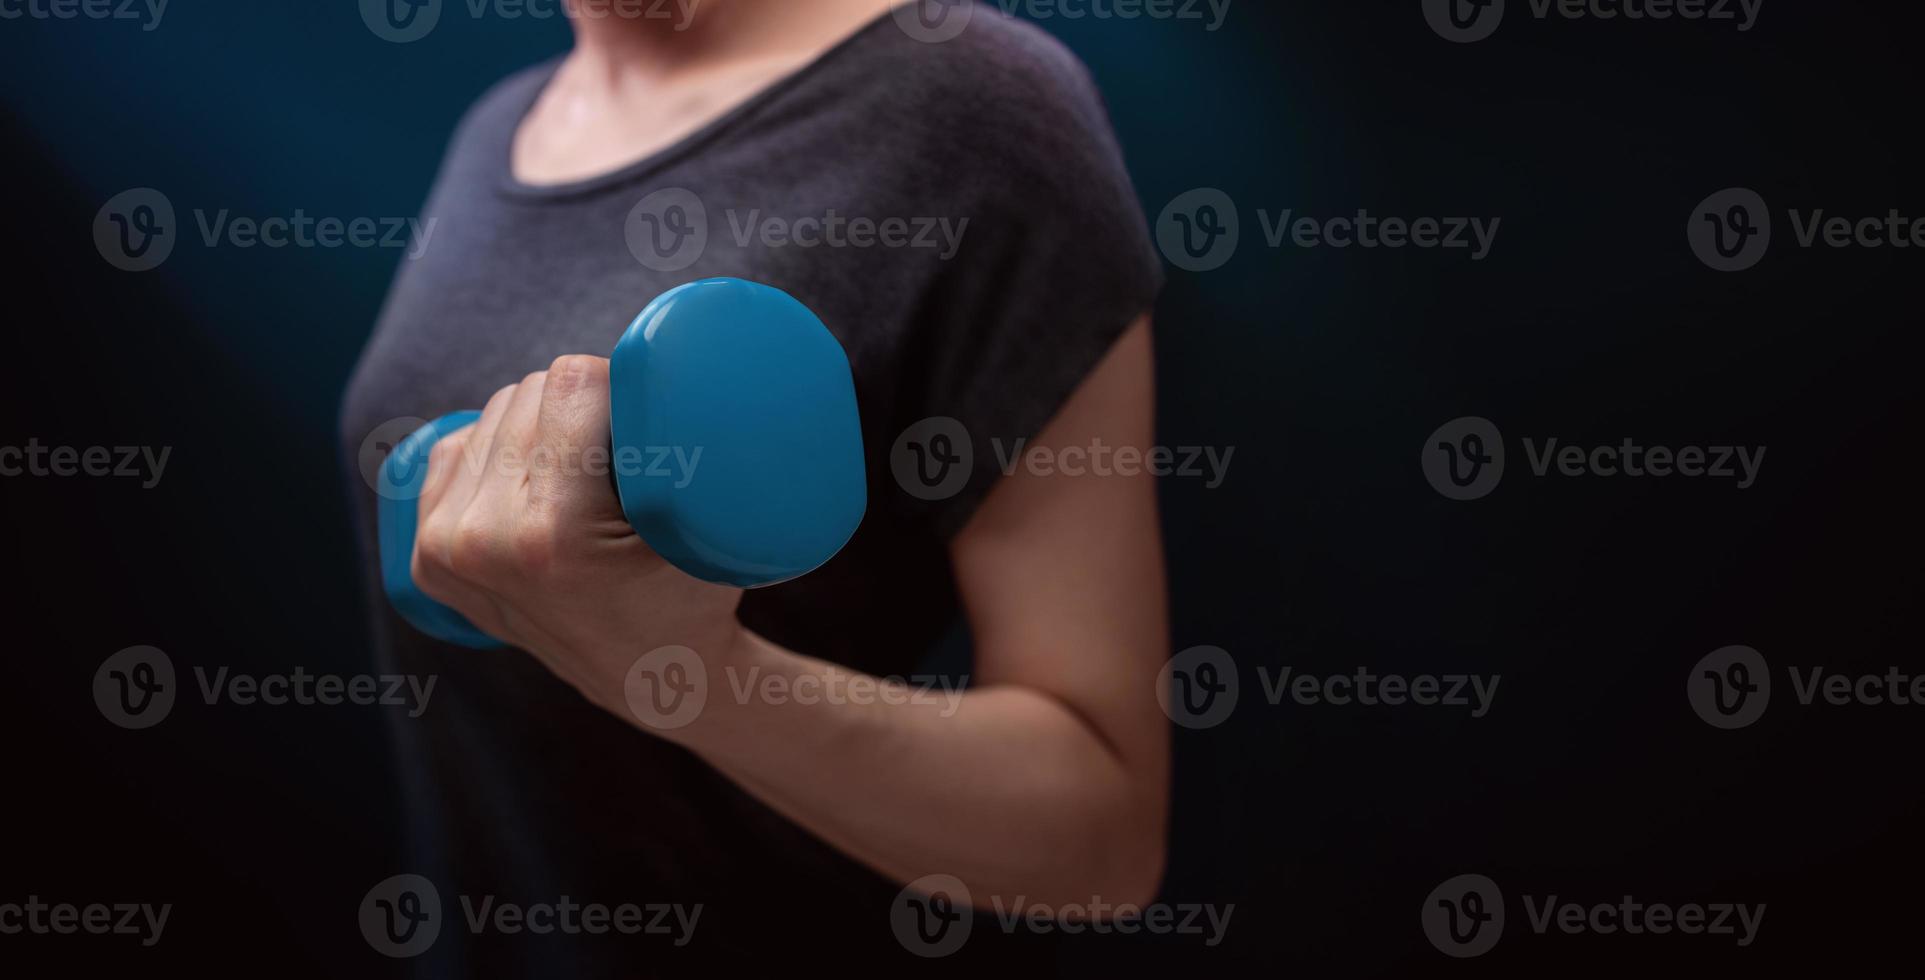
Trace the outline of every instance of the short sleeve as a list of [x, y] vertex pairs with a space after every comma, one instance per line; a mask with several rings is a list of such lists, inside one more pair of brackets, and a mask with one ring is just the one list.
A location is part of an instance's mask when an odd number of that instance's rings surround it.
[[1002, 52], [1022, 64], [1003, 66], [991, 91], [976, 104], [992, 108], [964, 116], [951, 127], [946, 153], [955, 187], [965, 188], [956, 211], [971, 218], [955, 252], [932, 280], [909, 344], [896, 410], [898, 439], [891, 458], [914, 517], [945, 539], [959, 531], [1029, 438], [1041, 431], [1131, 324], [1152, 308], [1164, 273], [1100, 96], [1083, 67], [1051, 41], [1052, 47]]

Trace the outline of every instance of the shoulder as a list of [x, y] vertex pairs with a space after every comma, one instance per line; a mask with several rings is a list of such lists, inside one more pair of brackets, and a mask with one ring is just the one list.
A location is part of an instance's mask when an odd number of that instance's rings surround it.
[[1048, 187], [1073, 183], [1077, 174], [1120, 172], [1122, 164], [1104, 102], [1090, 71], [1065, 45], [1035, 25], [1001, 12], [992, 4], [975, 4], [962, 32], [941, 41], [922, 40], [895, 18], [872, 28], [859, 56], [849, 59], [845, 67], [867, 129], [904, 153], [952, 173], [966, 163], [969, 169], [995, 168], [999, 177], [1041, 181]]
[[918, 110], [946, 123], [1004, 123], [1029, 121], [1067, 121], [1084, 117], [1101, 118], [1104, 112], [1099, 93], [1087, 68], [1065, 45], [1037, 26], [1001, 12], [994, 5], [977, 4], [961, 33], [941, 41], [919, 40], [898, 23], [879, 25], [870, 68], [876, 73], [873, 82], [894, 93], [903, 108]]

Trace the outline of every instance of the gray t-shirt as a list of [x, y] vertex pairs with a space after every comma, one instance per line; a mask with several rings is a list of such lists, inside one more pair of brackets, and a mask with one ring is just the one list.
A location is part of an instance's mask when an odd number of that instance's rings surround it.
[[[607, 353], [632, 316], [662, 290], [699, 278], [735, 275], [781, 287], [815, 311], [847, 349], [857, 389], [869, 472], [869, 506], [860, 532], [836, 559], [800, 580], [748, 593], [739, 613], [745, 624], [786, 647], [875, 674], [906, 675], [958, 618], [945, 544], [1001, 472], [996, 446], [1036, 434], [1129, 323], [1152, 306], [1162, 274], [1097, 90], [1076, 58], [1036, 28], [982, 7], [960, 38], [923, 44], [884, 16], [808, 66], [671, 147], [606, 175], [562, 186], [526, 187], [509, 173], [511, 137], [555, 69], [553, 62], [512, 75], [483, 96], [461, 122], [425, 208], [435, 228], [421, 256], [405, 261], [346, 394], [341, 429], [351, 473], [364, 440], [389, 420], [480, 407], [492, 392], [568, 353]], [[820, 843], [687, 753], [588, 704], [524, 653], [445, 647], [409, 628], [381, 600], [373, 556], [373, 492], [356, 475], [350, 482], [362, 530], [377, 659], [384, 670], [439, 675], [432, 708], [396, 731], [411, 813], [412, 868], [437, 883], [445, 912], [441, 938], [420, 962], [434, 972], [519, 976], [686, 975], [693, 966], [753, 957], [771, 965], [808, 955], [901, 957], [887, 918], [897, 887]], [[458, 896], [518, 903], [705, 903], [691, 943], [677, 949], [668, 937], [469, 933]], [[961, 485], [905, 489], [891, 466], [892, 446], [914, 424], [951, 417], [972, 437]]]

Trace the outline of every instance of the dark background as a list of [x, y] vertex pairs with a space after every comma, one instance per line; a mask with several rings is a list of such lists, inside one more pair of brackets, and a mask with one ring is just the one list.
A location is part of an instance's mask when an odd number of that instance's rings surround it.
[[[1651, 963], [1798, 971], [1910, 956], [1918, 917], [1919, 707], [1798, 707], [1782, 672], [1789, 665], [1850, 672], [1918, 669], [1915, 402], [1922, 251], [1797, 249], [1783, 211], [1921, 215], [1916, 10], [1907, 4], [1768, 3], [1749, 33], [1727, 22], [1534, 19], [1519, 0], [1490, 40], [1448, 44], [1428, 29], [1416, 3], [1236, 2], [1219, 33], [1192, 22], [1046, 19], [1099, 76], [1148, 216], [1191, 187], [1221, 187], [1243, 210], [1243, 247], [1221, 270], [1173, 274], [1158, 308], [1161, 443], [1236, 447], [1222, 487], [1174, 477], [1163, 484], [1175, 646], [1220, 645], [1242, 665], [1243, 703], [1222, 727], [1179, 733], [1168, 901], [1237, 905], [1221, 947], [1185, 938], [1076, 940], [1063, 953], [1077, 967], [1166, 961], [1224, 973], [1602, 972]], [[384, 249], [211, 249], [185, 237], [160, 270], [129, 275], [101, 260], [89, 229], [103, 201], [130, 186], [161, 188], [181, 211], [388, 217], [417, 211], [456, 116], [493, 79], [566, 46], [564, 23], [445, 15], [432, 36], [409, 46], [380, 42], [339, 3], [175, 3], [154, 33], [123, 22], [0, 20], [8, 382], [1, 444], [173, 446], [166, 477], [151, 491], [125, 480], [0, 479], [12, 567], [0, 900], [174, 902], [164, 941], [0, 936], [0, 965], [196, 965], [208, 974], [398, 975], [362, 942], [354, 920], [362, 894], [401, 867], [398, 794], [378, 709], [179, 705], [159, 728], [123, 732], [100, 717], [88, 691], [101, 659], [136, 643], [166, 649], [188, 685], [195, 664], [258, 672], [368, 672], [335, 427], [338, 398], [400, 256]], [[1759, 482], [1530, 477], [1517, 438], [1769, 446]], [[1766, 902], [1769, 912], [1749, 949], [1725, 937], [1532, 935], [1522, 894], [1586, 901]], [[1255, 210], [1338, 216], [1363, 207], [1383, 216], [1501, 215], [1494, 252], [1264, 248]], [[1288, 664], [1299, 672], [1501, 673], [1494, 710], [1265, 705], [1254, 669]], [[1454, 503], [1424, 482], [1417, 456], [1432, 429], [1459, 415], [1486, 415], [1511, 439], [1510, 474], [1489, 498]], [[1425, 942], [1417, 913], [1431, 887], [1463, 871], [1490, 874], [1511, 901], [1505, 938], [1483, 958], [1453, 962]], [[1725, 186], [1751, 186], [1774, 208], [1775, 243], [1756, 269], [1719, 275], [1693, 258], [1682, 232], [1694, 204]], [[1685, 702], [1686, 670], [1715, 647], [1756, 646], [1776, 670], [1772, 709], [1749, 729], [1714, 731]]]

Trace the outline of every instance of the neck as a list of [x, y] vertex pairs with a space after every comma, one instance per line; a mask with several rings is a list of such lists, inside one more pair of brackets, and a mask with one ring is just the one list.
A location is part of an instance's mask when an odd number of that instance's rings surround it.
[[569, 58], [583, 71], [609, 76], [633, 73], [668, 74], [685, 65], [741, 57], [775, 56], [820, 48], [849, 33], [865, 19], [883, 14], [897, 0], [669, 0], [663, 3], [623, 3], [612, 0], [572, 0], [566, 5], [576, 44]]
[[726, 37], [727, 31], [720, 29], [745, 6], [756, 6], [755, 0], [677, 0], [663, 4], [586, 3], [578, 0], [565, 4], [575, 43], [570, 57], [585, 65], [617, 66], [659, 62], [689, 57]]

